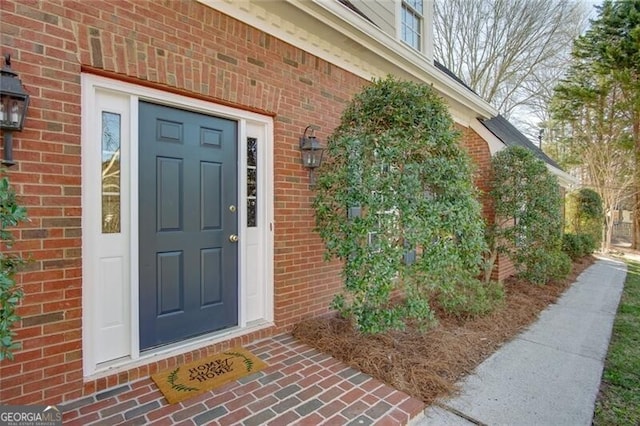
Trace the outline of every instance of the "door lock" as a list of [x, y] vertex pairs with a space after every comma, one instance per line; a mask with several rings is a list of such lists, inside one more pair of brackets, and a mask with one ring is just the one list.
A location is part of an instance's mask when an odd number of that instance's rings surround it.
[[230, 205], [229, 207], [229, 211], [233, 213], [236, 211], [236, 206], [234, 205]]
[[233, 234], [229, 236], [229, 241], [233, 243], [239, 242], [238, 241], [238, 236], [235, 234]]

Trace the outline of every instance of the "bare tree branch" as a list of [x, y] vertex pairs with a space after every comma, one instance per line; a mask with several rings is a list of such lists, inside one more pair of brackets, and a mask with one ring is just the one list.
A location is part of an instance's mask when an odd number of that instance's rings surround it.
[[559, 77], [557, 70], [568, 63], [573, 39], [585, 29], [589, 8], [584, 2], [569, 0], [436, 0], [434, 10], [434, 48], [436, 59], [465, 81], [474, 90], [508, 117], [517, 110], [530, 111], [547, 104], [552, 94], [551, 90]]

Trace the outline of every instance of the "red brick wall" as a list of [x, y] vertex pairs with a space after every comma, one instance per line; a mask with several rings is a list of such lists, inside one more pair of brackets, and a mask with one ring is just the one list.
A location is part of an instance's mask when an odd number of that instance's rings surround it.
[[[24, 132], [14, 134], [16, 164], [9, 174], [32, 220], [20, 228], [15, 249], [33, 260], [19, 278], [26, 295], [18, 313], [23, 317], [16, 339], [23, 344], [14, 361], [0, 363], [0, 402], [9, 404], [28, 403], [57, 403], [123, 383], [201, 356], [289, 329], [303, 317], [326, 313], [332, 296], [340, 285], [339, 264], [324, 262], [322, 240], [313, 232], [314, 220], [307, 171], [299, 163], [298, 139], [307, 124], [319, 126], [316, 135], [325, 139], [337, 124], [346, 101], [367, 82], [329, 63], [196, 2], [103, 1], [4, 1], [0, 2], [2, 52], [13, 56], [13, 65], [32, 97]], [[276, 327], [101, 379], [84, 382], [82, 378], [81, 162], [80, 141], [81, 122], [80, 75], [82, 69], [157, 87], [274, 116], [275, 253], [274, 270]], [[478, 136], [464, 131], [474, 156], [484, 156]]]
[[[488, 224], [493, 224], [495, 215], [492, 203], [488, 193], [490, 189], [490, 183], [492, 170], [491, 165], [491, 154], [487, 142], [471, 128], [463, 128], [459, 126], [462, 136], [463, 145], [467, 150], [471, 156], [476, 168], [474, 176], [474, 181], [481, 193], [480, 197], [483, 207], [483, 215]], [[504, 255], [499, 255], [492, 274], [493, 279], [502, 280], [514, 274], [515, 270], [513, 263]]]
[[[362, 79], [196, 2], [171, 2], [168, 6], [155, 2], [2, 2], [2, 51], [13, 55], [13, 63], [32, 99], [24, 132], [14, 135], [16, 165], [9, 174], [28, 210], [31, 222], [21, 228], [16, 249], [35, 260], [19, 278], [26, 295], [19, 312], [24, 317], [17, 338], [24, 348], [16, 353], [16, 361], [0, 365], [0, 401], [10, 403], [66, 400], [125, 381], [175, 363], [175, 359], [86, 384], [82, 383], [81, 288], [80, 67], [99, 70], [189, 94], [200, 95], [213, 101], [274, 115], [275, 207], [275, 315], [278, 331], [288, 329], [302, 317], [327, 313], [330, 299], [340, 284], [337, 265], [323, 262], [321, 239], [312, 231], [314, 222], [307, 171], [299, 165], [298, 137], [309, 123], [318, 126], [317, 135], [324, 139], [337, 124], [346, 100], [366, 83]], [[274, 331], [270, 330], [243, 339], [263, 337]]]
[[477, 133], [473, 129], [464, 127], [457, 125], [458, 129], [462, 134], [462, 143], [464, 147], [470, 155], [473, 161], [475, 167], [474, 174], [474, 182], [480, 192], [480, 198], [483, 208], [483, 215], [489, 222], [487, 223], [493, 223], [493, 207], [490, 198], [487, 193], [490, 189], [491, 172], [491, 154], [487, 142]]

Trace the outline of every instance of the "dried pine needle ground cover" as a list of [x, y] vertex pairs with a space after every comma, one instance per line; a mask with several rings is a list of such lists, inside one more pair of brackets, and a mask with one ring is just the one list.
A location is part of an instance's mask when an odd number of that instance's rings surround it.
[[297, 339], [354, 367], [390, 385], [430, 404], [437, 398], [452, 393], [455, 389], [454, 384], [462, 377], [466, 375], [504, 343], [512, 338], [534, 321], [545, 307], [556, 300], [564, 290], [572, 284], [580, 273], [596, 261], [591, 256], [574, 263], [573, 272], [566, 280], [538, 286], [511, 279], [505, 282], [505, 306], [482, 318], [461, 320], [445, 315], [441, 310], [437, 310], [439, 324], [425, 332], [409, 328], [404, 331], [388, 332], [374, 337], [357, 334], [348, 321], [336, 317], [310, 319], [296, 325], [293, 334]]

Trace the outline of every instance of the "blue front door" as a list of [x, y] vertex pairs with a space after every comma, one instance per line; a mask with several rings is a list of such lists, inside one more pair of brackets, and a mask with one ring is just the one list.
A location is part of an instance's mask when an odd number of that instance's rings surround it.
[[235, 237], [238, 233], [237, 204], [237, 123], [233, 121], [140, 101], [139, 110], [139, 299], [140, 350], [146, 349], [237, 325], [238, 321], [238, 247]]

